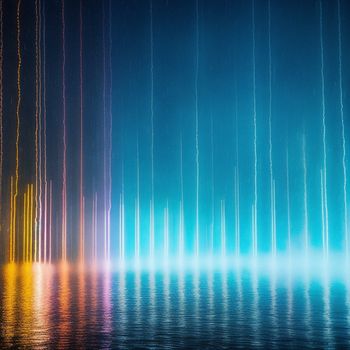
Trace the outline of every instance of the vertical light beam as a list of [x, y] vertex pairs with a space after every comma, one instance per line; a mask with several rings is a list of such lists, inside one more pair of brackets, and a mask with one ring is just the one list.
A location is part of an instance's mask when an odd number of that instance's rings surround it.
[[195, 230], [195, 254], [197, 259], [199, 256], [199, 131], [198, 108], [198, 86], [199, 64], [199, 19], [198, 0], [196, 0], [196, 39], [195, 74], [195, 134], [195, 147], [196, 151], [195, 155], [196, 159], [196, 209]]
[[223, 259], [226, 255], [226, 221], [225, 204], [225, 200], [221, 200], [221, 255]]
[[44, 232], [44, 261], [47, 262], [47, 240], [48, 218], [48, 196], [47, 175], [47, 146], [46, 142], [47, 138], [46, 132], [47, 128], [46, 111], [46, 17], [45, 13], [46, 9], [45, 4], [47, 3], [43, 0], [42, 20], [43, 24], [42, 29], [43, 33], [42, 44], [43, 46], [42, 69], [43, 105], [43, 179], [45, 188], [44, 195], [44, 226], [43, 224]]
[[80, 0], [79, 19], [79, 58], [80, 92], [80, 140], [79, 149], [80, 153], [79, 166], [79, 214], [80, 218], [79, 231], [79, 251], [80, 263], [83, 264], [84, 262], [84, 214], [83, 195], [84, 197], [83, 188], [83, 135], [83, 73], [83, 25], [82, 4], [82, 0]]
[[183, 152], [182, 137], [182, 133], [180, 136], [180, 192], [181, 198], [180, 198], [179, 219], [179, 254], [180, 264], [182, 260], [182, 259], [184, 255], [184, 242], [185, 238], [184, 225], [184, 191], [183, 170]]
[[290, 190], [289, 171], [289, 152], [288, 147], [287, 145], [286, 156], [286, 181], [287, 201], [287, 237], [288, 243], [287, 241], [288, 247], [288, 256], [290, 259], [291, 255], [291, 228], [290, 203]]
[[235, 144], [236, 158], [235, 177], [234, 181], [235, 181], [234, 191], [235, 211], [235, 246], [236, 258], [238, 259], [240, 255], [240, 196], [239, 173], [239, 153], [238, 130], [238, 122], [237, 91], [237, 87], [236, 85], [235, 94]]
[[41, 191], [41, 179], [39, 179], [39, 117], [39, 75], [39, 7], [38, 0], [35, 0], [35, 191], [34, 230], [34, 238], [35, 252], [34, 261], [41, 261], [41, 251], [40, 222], [39, 217], [41, 209], [40, 202], [39, 191]]
[[154, 56], [153, 33], [153, 0], [150, 0], [150, 88], [151, 90], [150, 95], [151, 129], [151, 189], [150, 212], [150, 239], [149, 243], [150, 245], [149, 250], [150, 258], [153, 259], [154, 255]]
[[169, 210], [168, 201], [164, 210], [164, 249], [163, 247], [164, 251], [163, 253], [164, 255], [164, 259], [167, 264], [169, 257]]
[[53, 227], [52, 221], [53, 223], [52, 216], [53, 211], [52, 200], [52, 192], [53, 194], [52, 187], [52, 180], [50, 180], [49, 185], [49, 233], [49, 263], [51, 263], [52, 259], [52, 225]]
[[112, 8], [111, 6], [112, 0], [109, 0], [109, 75], [110, 79], [109, 84], [109, 141], [108, 139], [109, 145], [109, 153], [108, 182], [108, 202], [107, 215], [107, 219], [108, 231], [107, 229], [108, 237], [108, 248], [107, 246], [108, 254], [108, 261], [110, 261], [111, 249], [111, 222], [110, 218], [112, 202], [112, 128], [113, 124], [112, 117], [112, 80], [113, 82], [112, 73]]
[[140, 256], [140, 179], [139, 158], [139, 139], [137, 136], [137, 152], [136, 159], [137, 163], [136, 170], [136, 188], [137, 194], [136, 192], [135, 211], [135, 257], [137, 261], [139, 260]]
[[215, 189], [214, 168], [214, 142], [213, 131], [214, 133], [213, 126], [213, 118], [211, 114], [211, 133], [210, 137], [211, 147], [211, 212], [210, 233], [210, 254], [213, 255], [214, 251], [214, 236], [215, 214], [215, 205], [214, 207], [215, 199]]
[[2, 232], [2, 191], [3, 169], [3, 146], [4, 142], [3, 137], [4, 137], [3, 130], [3, 3], [4, 2], [0, 1], [0, 235]]
[[66, 253], [67, 245], [67, 189], [66, 178], [67, 174], [66, 163], [67, 143], [66, 136], [66, 94], [65, 75], [66, 63], [65, 40], [65, 0], [62, 0], [61, 3], [62, 27], [62, 88], [63, 110], [62, 124], [63, 128], [63, 156], [62, 179], [62, 217], [61, 228], [62, 232], [61, 249], [61, 259], [65, 262], [67, 258], [67, 251]]
[[20, 117], [21, 97], [22, 99], [21, 90], [21, 70], [22, 66], [21, 45], [21, 40], [20, 42], [21, 35], [20, 16], [21, 4], [21, 0], [18, 0], [17, 7], [17, 14], [16, 18], [17, 30], [17, 57], [18, 61], [17, 68], [17, 94], [16, 117], [16, 163], [15, 176], [13, 196], [13, 208], [12, 231], [12, 250], [10, 253], [10, 262], [15, 262], [16, 246], [16, 232], [17, 210], [17, 202], [19, 179], [19, 153], [20, 131]]
[[272, 134], [272, 64], [271, 41], [271, 1], [269, 0], [268, 3], [268, 53], [269, 61], [268, 65], [269, 71], [268, 86], [269, 92], [268, 115], [269, 143], [269, 158], [270, 192], [270, 209], [271, 231], [271, 245], [272, 255], [276, 256], [277, 247], [276, 242], [275, 219], [275, 199], [273, 187], [274, 187], [273, 170], [273, 165]]
[[321, 62], [320, 68], [321, 82], [321, 88], [322, 110], [322, 128], [323, 150], [323, 169], [324, 175], [323, 177], [324, 195], [325, 232], [325, 243], [324, 250], [325, 254], [324, 258], [328, 259], [328, 233], [329, 229], [328, 220], [328, 201], [327, 178], [327, 154], [326, 131], [326, 122], [325, 99], [325, 88], [324, 65], [324, 54], [323, 31], [323, 14], [322, 1], [320, 1], [320, 40]]
[[256, 257], [257, 255], [258, 240], [257, 219], [258, 192], [257, 187], [257, 121], [256, 98], [256, 68], [255, 45], [255, 0], [252, 0], [252, 39], [253, 67], [253, 124], [254, 138], [253, 142], [254, 152], [254, 193], [253, 216], [253, 221], [254, 223], [252, 232], [253, 236], [253, 256]]
[[106, 140], [107, 132], [106, 127], [107, 129], [106, 120], [107, 117], [106, 112], [106, 50], [105, 35], [106, 37], [105, 30], [105, 7], [103, 2], [102, 11], [103, 18], [102, 23], [102, 36], [103, 36], [102, 40], [103, 60], [102, 64], [103, 70], [103, 86], [102, 90], [103, 108], [103, 231], [104, 253], [104, 261], [107, 262], [107, 200], [107, 145]]
[[41, 52], [42, 44], [42, 21], [41, 0], [38, 0], [37, 7], [37, 33], [37, 71], [38, 89], [37, 87], [38, 95], [38, 127], [37, 125], [38, 133], [37, 141], [38, 143], [38, 179], [39, 183], [38, 192], [37, 197], [38, 195], [37, 218], [37, 228], [39, 240], [39, 262], [42, 262], [42, 257], [44, 252], [43, 231], [43, 223], [42, 219], [43, 211], [43, 185], [42, 158], [43, 154], [42, 149], [42, 50]]
[[306, 150], [305, 134], [304, 136], [303, 134], [302, 152], [303, 158], [303, 175], [304, 197], [304, 249], [306, 257], [307, 258], [308, 258], [309, 248], [309, 227], [308, 208], [308, 201], [307, 180], [307, 175], [308, 177], [307, 171]]
[[338, 0], [337, 4], [338, 32], [338, 64], [339, 86], [339, 100], [340, 108], [341, 126], [342, 148], [342, 157], [343, 179], [343, 195], [344, 227], [345, 253], [348, 260], [349, 253], [349, 248], [348, 225], [348, 217], [347, 194], [347, 173], [346, 158], [347, 160], [346, 149], [345, 127], [344, 118], [344, 105], [343, 82], [343, 75], [342, 52], [342, 44], [341, 11], [340, 0]]

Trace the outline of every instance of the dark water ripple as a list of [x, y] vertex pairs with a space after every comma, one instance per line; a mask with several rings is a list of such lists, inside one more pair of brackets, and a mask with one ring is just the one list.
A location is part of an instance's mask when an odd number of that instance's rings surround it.
[[7, 265], [0, 270], [0, 344], [2, 348], [35, 348], [140, 349], [166, 349], [195, 348], [202, 349], [261, 348], [319, 348], [350, 347], [350, 287], [345, 281], [326, 278], [296, 277], [285, 275], [261, 275], [251, 271], [201, 272], [184, 273], [164, 272], [116, 272], [82, 271], [68, 267]]

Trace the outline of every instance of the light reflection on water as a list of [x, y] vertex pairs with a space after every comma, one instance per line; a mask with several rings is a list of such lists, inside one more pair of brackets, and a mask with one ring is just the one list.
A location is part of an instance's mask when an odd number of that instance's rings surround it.
[[265, 275], [245, 270], [230, 271], [184, 272], [118, 272], [76, 269], [69, 266], [7, 265], [0, 271], [0, 347], [63, 348], [202, 348], [267, 347], [271, 348], [308, 346], [319, 347], [350, 346], [350, 337], [349, 282], [333, 279], [328, 275], [316, 278], [306, 273], [301, 277], [276, 274]]

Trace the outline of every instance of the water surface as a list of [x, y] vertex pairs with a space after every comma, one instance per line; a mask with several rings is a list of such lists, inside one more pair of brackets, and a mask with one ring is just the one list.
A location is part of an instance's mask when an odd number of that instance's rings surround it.
[[350, 286], [343, 280], [328, 277], [296, 276], [285, 274], [264, 274], [246, 270], [239, 271], [145, 272], [115, 272], [50, 266], [8, 265], [0, 269], [0, 347], [60, 348], [170, 348], [187, 348], [214, 349], [240, 347], [266, 347], [270, 348], [291, 347], [319, 347], [350, 346]]

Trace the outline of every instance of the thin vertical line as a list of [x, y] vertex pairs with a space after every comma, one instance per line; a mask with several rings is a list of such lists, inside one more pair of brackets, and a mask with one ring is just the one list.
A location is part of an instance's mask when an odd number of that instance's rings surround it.
[[343, 187], [344, 207], [344, 228], [346, 256], [348, 257], [349, 253], [349, 248], [348, 225], [348, 217], [347, 194], [347, 171], [346, 160], [347, 156], [346, 151], [345, 125], [344, 120], [344, 107], [343, 100], [344, 102], [343, 89], [343, 79], [342, 56], [342, 41], [341, 18], [341, 7], [340, 0], [338, 0], [337, 4], [338, 26], [338, 56], [339, 72], [338, 70], [339, 78], [339, 86], [340, 108], [341, 123], [342, 141], [342, 151], [343, 153], [342, 158], [342, 162], [344, 183]]
[[196, 55], [195, 60], [196, 58], [195, 71], [195, 123], [196, 133], [195, 137], [196, 157], [196, 230], [195, 228], [196, 235], [195, 239], [196, 245], [195, 250], [196, 248], [196, 257], [200, 256], [199, 255], [199, 131], [198, 108], [198, 86], [199, 64], [199, 17], [198, 0], [196, 0]]
[[62, 66], [62, 87], [63, 109], [63, 117], [62, 121], [63, 127], [63, 162], [62, 185], [62, 260], [66, 262], [66, 229], [67, 221], [66, 204], [67, 191], [66, 182], [66, 152], [67, 148], [66, 139], [66, 97], [65, 74], [66, 55], [65, 50], [65, 0], [62, 0], [61, 4], [62, 6], [61, 10], [62, 20], [62, 59], [63, 57]]

